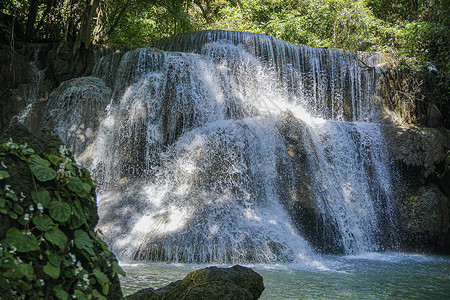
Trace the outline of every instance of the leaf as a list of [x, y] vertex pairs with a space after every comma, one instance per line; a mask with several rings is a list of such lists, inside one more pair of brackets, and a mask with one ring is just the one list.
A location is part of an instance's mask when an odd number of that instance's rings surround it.
[[36, 224], [36, 228], [42, 231], [46, 231], [52, 228], [56, 227], [56, 225], [48, 215], [43, 215], [37, 215], [33, 217], [32, 221], [35, 226]]
[[72, 211], [73, 213], [70, 218], [69, 224], [69, 228], [71, 229], [75, 229], [86, 223], [86, 219], [82, 209], [82, 207], [79, 200], [77, 198], [73, 203], [72, 207]]
[[85, 183], [83, 183], [84, 190], [89, 193], [91, 190], [91, 186], [89, 184]]
[[16, 203], [15, 203], [13, 207], [14, 213], [15, 211], [18, 215], [22, 215], [24, 211], [23, 207], [20, 205]]
[[93, 273], [96, 278], [97, 278], [97, 282], [101, 284], [102, 285], [109, 283], [110, 283], [109, 279], [108, 279], [107, 275], [106, 275], [102, 272], [101, 272], [99, 268], [94, 268]]
[[10, 198], [12, 200], [17, 202], [18, 201], [18, 197], [17, 196], [14, 192], [10, 191], [8, 191], [5, 195], [6, 198]]
[[28, 164], [33, 174], [39, 181], [43, 182], [51, 180], [55, 178], [56, 177], [56, 173], [54, 169], [49, 167], [50, 166], [50, 162], [34, 154], [30, 156], [30, 157], [27, 161]]
[[11, 217], [9, 218], [16, 219], [18, 218], [18, 215], [14, 212], [12, 211], [8, 211], [8, 215]]
[[54, 279], [58, 279], [59, 277], [60, 272], [60, 268], [59, 266], [55, 266], [49, 262], [47, 262], [47, 263], [43, 268], [44, 272], [52, 278]]
[[48, 208], [50, 206], [51, 202], [51, 197], [49, 192], [45, 189], [40, 186], [37, 186], [36, 189], [31, 192], [31, 196], [33, 200], [36, 204], [41, 203], [43, 206], [44, 207]]
[[79, 290], [75, 290], [74, 293], [77, 299], [84, 300], [88, 300], [88, 299], [85, 294], [81, 291]]
[[52, 155], [47, 155], [47, 157], [50, 161], [51, 162], [55, 165], [59, 165], [60, 159], [58, 156]]
[[119, 274], [124, 277], [126, 277], [126, 272], [120, 267], [116, 261], [115, 260], [112, 264], [113, 271], [117, 273], [118, 274]]
[[69, 204], [62, 202], [57, 201], [53, 201], [49, 209], [50, 216], [55, 220], [59, 222], [65, 222], [69, 219], [71, 212], [71, 208]]
[[87, 251], [90, 255], [94, 256], [95, 254], [92, 248], [93, 246], [93, 241], [85, 231], [79, 229], [75, 231], [74, 236], [75, 234], [74, 242], [76, 247], [82, 250], [83, 250]]
[[103, 300], [107, 300], [107, 298], [105, 297], [96, 290], [94, 290], [93, 289], [92, 294], [95, 298], [96, 299]]
[[48, 231], [44, 233], [44, 235], [45, 239], [46, 239], [55, 245], [56, 245], [62, 250], [64, 249], [67, 243], [68, 239], [66, 235], [58, 228], [53, 228]]
[[2, 198], [0, 198], [0, 208], [4, 208], [6, 203], [6, 199]]
[[77, 177], [71, 177], [69, 182], [67, 186], [68, 186], [69, 189], [73, 191], [80, 197], [86, 197], [87, 195], [85, 187], [83, 182]]
[[14, 246], [16, 247], [18, 252], [27, 252], [31, 251], [38, 250], [40, 249], [36, 238], [33, 234], [27, 235], [22, 233], [19, 229], [12, 227], [13, 228], [9, 228], [6, 234], [6, 238], [5, 238], [7, 242], [10, 246]]
[[69, 294], [64, 290], [63, 289], [61, 285], [58, 285], [53, 288], [55, 294], [58, 299], [63, 300], [67, 300], [69, 296]]
[[50, 250], [48, 254], [47, 255], [48, 260], [54, 265], [56, 266], [60, 266], [62, 259], [63, 258], [54, 251]]
[[5, 171], [0, 171], [0, 180], [3, 179], [10, 177], [9, 173]]
[[34, 276], [34, 271], [32, 265], [32, 263], [26, 264], [22, 263], [18, 265], [18, 268], [25, 277], [29, 280], [33, 280]]

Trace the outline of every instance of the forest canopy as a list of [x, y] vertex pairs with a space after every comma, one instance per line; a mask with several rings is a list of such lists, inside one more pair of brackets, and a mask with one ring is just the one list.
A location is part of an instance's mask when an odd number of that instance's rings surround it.
[[446, 74], [450, 69], [450, 41], [449, 28], [450, 0], [140, 0], [21, 0], [1, 0], [0, 5], [1, 20], [0, 25], [1, 39], [4, 43], [16, 40], [31, 42], [54, 41], [72, 41], [80, 45], [98, 44], [113, 47], [135, 47], [151, 45], [156, 40], [186, 32], [209, 29], [244, 31], [266, 34], [296, 44], [317, 47], [327, 47], [358, 51], [376, 51], [392, 53], [410, 63], [421, 65], [431, 64]]

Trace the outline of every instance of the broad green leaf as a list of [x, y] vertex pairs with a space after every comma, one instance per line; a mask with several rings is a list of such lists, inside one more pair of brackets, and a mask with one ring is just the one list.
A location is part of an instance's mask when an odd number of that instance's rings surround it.
[[62, 259], [63, 258], [54, 251], [49, 251], [49, 253], [47, 255], [48, 260], [54, 265], [56, 266], [60, 266]]
[[96, 298], [94, 299], [103, 300], [107, 300], [107, 298], [101, 294], [101, 293], [94, 289], [92, 292], [92, 295]]
[[69, 221], [69, 225], [70, 229], [75, 229], [86, 223], [86, 219], [81, 205], [79, 200], [77, 199], [76, 199], [71, 206], [73, 214], [71, 216]]
[[79, 229], [75, 231], [74, 236], [75, 234], [74, 242], [76, 247], [82, 250], [83, 250], [87, 251], [90, 255], [94, 256], [95, 254], [92, 248], [93, 246], [93, 241], [85, 231]]
[[57, 201], [53, 201], [49, 209], [50, 216], [55, 220], [59, 222], [65, 222], [69, 219], [71, 212], [71, 208], [69, 204], [62, 202]]
[[10, 191], [7, 191], [5, 195], [5, 197], [17, 202], [18, 201], [18, 197], [17, 196], [14, 192]]
[[34, 271], [32, 265], [32, 263], [26, 264], [22, 263], [18, 265], [18, 268], [25, 277], [29, 280], [33, 280], [34, 276]]
[[0, 180], [3, 179], [10, 177], [9, 173], [5, 171], [0, 171]]
[[34, 155], [31, 155], [27, 162], [33, 174], [39, 181], [43, 182], [51, 180], [55, 178], [56, 177], [56, 173], [54, 169], [49, 167], [50, 166], [50, 162], [38, 156], [33, 154]]
[[91, 186], [89, 184], [85, 183], [83, 183], [84, 190], [89, 193], [91, 190]]
[[120, 267], [116, 261], [115, 260], [112, 264], [113, 271], [117, 273], [118, 274], [119, 274], [124, 277], [126, 277], [126, 272]]
[[59, 277], [60, 271], [60, 267], [58, 266], [54, 266], [52, 263], [48, 262], [47, 263], [43, 268], [44, 272], [52, 278], [54, 279], [58, 279]]
[[13, 207], [14, 213], [15, 211], [18, 215], [22, 215], [24, 212], [24, 210], [22, 206], [16, 203], [15, 203]]
[[51, 163], [52, 162], [55, 165], [59, 165], [60, 159], [58, 156], [52, 155], [47, 155], [47, 157]]
[[55, 245], [56, 245], [62, 250], [64, 249], [66, 244], [67, 244], [68, 239], [66, 235], [58, 228], [53, 228], [44, 233], [45, 240], [46, 239]]
[[18, 252], [27, 252], [31, 251], [38, 250], [40, 249], [36, 238], [32, 233], [28, 235], [19, 230], [19, 229], [12, 227], [13, 228], [9, 228], [6, 234], [6, 241], [10, 246], [14, 246], [16, 247]]
[[107, 275], [106, 275], [102, 272], [101, 272], [99, 268], [94, 268], [93, 273], [96, 278], [97, 278], [97, 282], [101, 284], [102, 285], [109, 283], [110, 283], [109, 279], [108, 279]]
[[81, 291], [79, 290], [75, 290], [74, 293], [77, 299], [82, 300], [88, 300], [88, 299], [85, 294]]
[[84, 197], [87, 195], [84, 184], [78, 177], [71, 177], [69, 182], [67, 186], [68, 186], [69, 189], [73, 191], [80, 197]]
[[102, 285], [102, 290], [103, 294], [107, 295], [109, 291], [110, 284], [108, 283]]
[[58, 285], [53, 288], [55, 294], [58, 299], [63, 300], [67, 300], [69, 296], [69, 294], [64, 290], [63, 289], [61, 285]]
[[6, 199], [2, 198], [0, 198], [0, 208], [4, 208], [6, 203]]
[[18, 215], [14, 212], [12, 211], [8, 211], [8, 215], [11, 217], [9, 218], [16, 219], [18, 218]]
[[45, 189], [40, 186], [37, 186], [37, 188], [31, 192], [31, 196], [33, 200], [36, 204], [41, 203], [43, 206], [44, 207], [48, 208], [50, 206], [51, 202], [51, 197], [49, 192]]
[[48, 215], [42, 214], [44, 215], [37, 215], [33, 217], [32, 221], [35, 226], [36, 224], [36, 228], [42, 231], [46, 231], [52, 228], [56, 227], [56, 225]]

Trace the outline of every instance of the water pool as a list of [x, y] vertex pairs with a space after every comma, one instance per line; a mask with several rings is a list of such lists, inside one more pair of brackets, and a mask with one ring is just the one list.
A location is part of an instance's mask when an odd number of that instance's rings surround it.
[[[298, 264], [292, 265], [248, 265], [264, 277], [265, 290], [259, 299], [450, 299], [450, 256], [435, 256], [412, 254], [388, 253], [371, 253], [357, 256], [323, 256], [317, 261], [304, 265]], [[122, 289], [127, 296], [142, 288], [150, 287], [159, 288], [171, 282], [182, 279], [191, 271], [209, 266], [209, 265], [175, 264], [132, 262], [121, 262], [122, 267], [127, 273], [127, 277], [121, 280]]]

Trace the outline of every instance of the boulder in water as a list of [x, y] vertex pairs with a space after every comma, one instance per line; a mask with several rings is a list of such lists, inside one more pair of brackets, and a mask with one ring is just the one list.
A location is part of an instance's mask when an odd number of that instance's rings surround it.
[[170, 299], [194, 299], [198, 300], [221, 299], [258, 299], [264, 290], [263, 278], [251, 269], [238, 265], [228, 268], [211, 267], [194, 271], [190, 273], [182, 280], [174, 282], [165, 287], [157, 290], [150, 288], [141, 290], [132, 295], [126, 297], [127, 300]]

